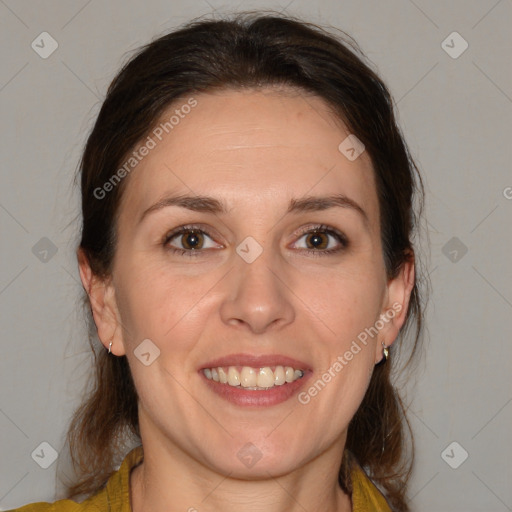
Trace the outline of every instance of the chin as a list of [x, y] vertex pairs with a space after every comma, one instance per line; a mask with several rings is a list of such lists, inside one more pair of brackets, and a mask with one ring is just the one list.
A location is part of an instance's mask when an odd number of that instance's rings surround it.
[[270, 440], [259, 437], [260, 441], [250, 442], [250, 436], [246, 434], [236, 439], [231, 439], [228, 446], [221, 450], [215, 450], [216, 454], [212, 458], [212, 452], [208, 452], [208, 459], [218, 472], [229, 475], [234, 478], [253, 480], [258, 479], [267, 479], [271, 476], [278, 476], [289, 473], [304, 464], [306, 457], [302, 446], [301, 453], [291, 452], [285, 441], [286, 436], [290, 440], [291, 433], [269, 442]]

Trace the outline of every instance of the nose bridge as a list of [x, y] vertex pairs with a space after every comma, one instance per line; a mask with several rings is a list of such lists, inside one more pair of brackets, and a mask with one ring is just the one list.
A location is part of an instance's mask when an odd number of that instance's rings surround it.
[[286, 325], [294, 319], [294, 310], [291, 301], [290, 292], [285, 283], [279, 259], [272, 251], [270, 242], [264, 246], [251, 237], [248, 237], [238, 245], [234, 257], [234, 267], [228, 276], [229, 289], [221, 307], [221, 315], [224, 322], [232, 325], [244, 324], [255, 332], [263, 332], [271, 325]]

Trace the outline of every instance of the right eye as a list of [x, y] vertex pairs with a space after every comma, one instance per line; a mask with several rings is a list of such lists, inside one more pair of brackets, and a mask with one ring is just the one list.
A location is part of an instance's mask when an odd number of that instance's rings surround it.
[[[182, 226], [167, 234], [163, 243], [165, 248], [170, 250], [175, 254], [191, 256], [198, 256], [204, 249], [221, 248], [222, 246], [216, 245], [209, 234], [203, 229], [196, 226]], [[210, 245], [205, 246], [206, 239], [210, 239]], [[172, 244], [175, 239], [178, 246]]]

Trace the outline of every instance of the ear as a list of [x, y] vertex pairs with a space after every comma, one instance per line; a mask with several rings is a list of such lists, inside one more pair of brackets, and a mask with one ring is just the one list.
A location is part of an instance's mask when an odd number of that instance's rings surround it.
[[80, 247], [77, 251], [77, 255], [80, 277], [84, 288], [88, 295], [95, 324], [97, 328], [98, 336], [102, 344], [108, 349], [111, 341], [112, 341], [111, 351], [114, 355], [119, 356], [125, 355], [121, 324], [119, 312], [117, 306], [114, 287], [111, 279], [101, 278], [93, 273], [87, 257], [83, 250]]
[[415, 282], [415, 273], [414, 254], [411, 250], [407, 259], [403, 264], [396, 277], [388, 281], [386, 295], [380, 317], [384, 325], [380, 331], [376, 347], [375, 362], [378, 363], [384, 357], [382, 343], [389, 347], [397, 338], [400, 330], [404, 323], [406, 318], [411, 295]]

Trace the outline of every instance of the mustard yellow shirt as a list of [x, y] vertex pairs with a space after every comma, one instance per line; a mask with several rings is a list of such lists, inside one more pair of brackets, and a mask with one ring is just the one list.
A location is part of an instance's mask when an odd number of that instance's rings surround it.
[[[118, 470], [111, 475], [105, 487], [93, 496], [80, 503], [70, 500], [60, 500], [53, 503], [38, 502], [26, 505], [8, 512], [123, 512], [132, 512], [130, 502], [130, 470], [143, 460], [143, 451], [142, 446], [138, 446], [127, 454]], [[352, 488], [352, 512], [392, 512], [384, 497], [367, 476], [359, 465], [354, 464], [351, 474]]]

